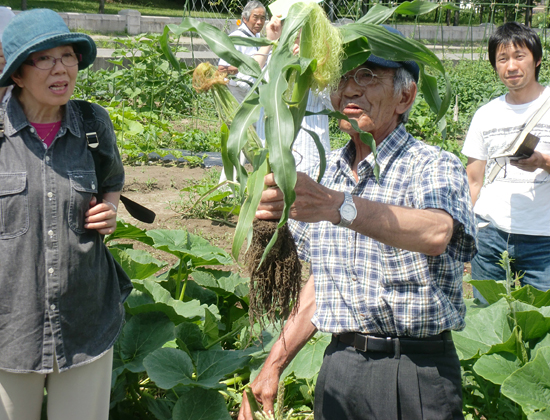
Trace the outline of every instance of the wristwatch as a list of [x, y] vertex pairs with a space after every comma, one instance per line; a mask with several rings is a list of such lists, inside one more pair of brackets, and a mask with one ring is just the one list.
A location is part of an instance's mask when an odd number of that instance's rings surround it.
[[341, 219], [337, 226], [342, 227], [347, 227], [352, 224], [355, 219], [357, 215], [357, 210], [355, 205], [353, 199], [352, 195], [348, 192], [344, 192], [345, 196], [344, 201], [342, 205], [339, 209]]

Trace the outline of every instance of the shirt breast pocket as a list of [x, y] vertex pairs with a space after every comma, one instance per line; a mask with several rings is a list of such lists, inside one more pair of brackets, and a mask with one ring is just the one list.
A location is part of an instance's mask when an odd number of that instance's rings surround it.
[[384, 277], [382, 282], [385, 287], [397, 288], [405, 286], [407, 287], [424, 285], [429, 277], [426, 268], [426, 264], [423, 263], [421, 254], [410, 251], [395, 248], [384, 244], [380, 244], [382, 249], [381, 256], [381, 260], [384, 270]]
[[27, 176], [26, 172], [19, 172], [17, 173], [0, 173], [0, 239], [11, 239], [22, 235], [28, 231], [29, 227], [29, 221], [27, 180]]
[[86, 230], [84, 227], [85, 214], [90, 207], [90, 203], [92, 196], [98, 192], [97, 180], [95, 171], [87, 171], [83, 172], [71, 172], [67, 175], [69, 176], [71, 189], [70, 188], [69, 226], [76, 234], [83, 234]]

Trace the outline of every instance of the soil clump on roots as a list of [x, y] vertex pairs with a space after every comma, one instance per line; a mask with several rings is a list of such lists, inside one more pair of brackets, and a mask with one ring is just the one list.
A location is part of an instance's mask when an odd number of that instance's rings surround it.
[[271, 239], [277, 228], [278, 221], [272, 220], [263, 220], [255, 219], [253, 223], [253, 236], [251, 244], [245, 256], [245, 261], [250, 277], [249, 310], [251, 325], [256, 319], [263, 328], [266, 321], [274, 326], [278, 319], [281, 326], [289, 313], [291, 303], [296, 302], [293, 310], [297, 310], [297, 301], [301, 286], [301, 264], [298, 258], [296, 246], [287, 224], [279, 229], [278, 237], [263, 263], [259, 266], [264, 250]]

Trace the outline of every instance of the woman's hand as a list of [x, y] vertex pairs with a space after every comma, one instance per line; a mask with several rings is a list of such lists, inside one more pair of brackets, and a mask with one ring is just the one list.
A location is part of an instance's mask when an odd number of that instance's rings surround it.
[[[90, 202], [90, 207], [86, 214], [84, 227], [87, 229], [92, 229], [97, 230], [100, 234], [105, 235], [114, 233], [116, 229], [116, 222], [118, 199], [120, 193], [106, 193], [102, 203], [97, 203], [97, 198], [94, 196]], [[111, 196], [114, 194], [115, 197]]]

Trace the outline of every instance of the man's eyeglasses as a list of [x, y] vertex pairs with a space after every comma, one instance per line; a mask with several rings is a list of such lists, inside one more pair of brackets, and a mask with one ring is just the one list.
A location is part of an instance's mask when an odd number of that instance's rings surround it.
[[72, 67], [78, 64], [82, 59], [82, 55], [75, 53], [64, 53], [60, 58], [56, 58], [51, 56], [41, 56], [35, 59], [28, 59], [25, 64], [31, 65], [43, 70], [48, 70], [53, 68], [59, 60], [65, 67]]
[[372, 83], [375, 78], [382, 79], [386, 77], [381, 77], [373, 73], [370, 69], [365, 67], [358, 70], [352, 75], [345, 75], [341, 77], [338, 87], [338, 90], [342, 90], [347, 84], [348, 80], [353, 79], [357, 85], [364, 87]]

